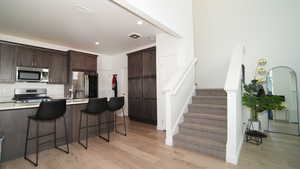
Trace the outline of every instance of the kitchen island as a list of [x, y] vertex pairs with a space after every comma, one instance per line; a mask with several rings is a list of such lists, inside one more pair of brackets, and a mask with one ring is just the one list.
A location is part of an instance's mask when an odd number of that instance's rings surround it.
[[[18, 158], [23, 157], [24, 153], [26, 132], [27, 126], [27, 117], [35, 114], [39, 106], [39, 103], [0, 103], [0, 132], [2, 132], [5, 137], [3, 144], [2, 155], [2, 161], [6, 161], [11, 160]], [[80, 111], [86, 108], [89, 99], [74, 99], [72, 100], [67, 100], [67, 108], [65, 116], [67, 121], [67, 129], [68, 133], [69, 143], [76, 142], [78, 141]], [[63, 119], [57, 119], [57, 145], [64, 145], [64, 130]], [[54, 136], [48, 136], [40, 139], [41, 146], [40, 147], [40, 151], [55, 147], [53, 142]], [[54, 122], [44, 122], [40, 124], [40, 134], [43, 135], [54, 131]], [[112, 120], [113, 116], [111, 113], [107, 112], [101, 115], [101, 121], [103, 122]], [[35, 141], [30, 141], [28, 145], [28, 149], [29, 153], [35, 152]], [[32, 123], [29, 137], [34, 137], [36, 128], [34, 121]], [[89, 136], [95, 136], [97, 132], [97, 128], [89, 128]], [[89, 117], [89, 125], [93, 125], [97, 123], [97, 118]], [[85, 135], [85, 130], [81, 130], [83, 139]], [[82, 124], [85, 125], [85, 116], [83, 116]], [[107, 125], [103, 125], [103, 133], [106, 129]], [[112, 128], [112, 125], [109, 126]], [[72, 152], [72, 149], [69, 150]]]

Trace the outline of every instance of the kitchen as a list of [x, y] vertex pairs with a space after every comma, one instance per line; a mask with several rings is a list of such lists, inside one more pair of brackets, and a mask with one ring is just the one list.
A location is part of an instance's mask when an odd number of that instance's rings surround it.
[[[33, 122], [29, 125], [28, 118], [37, 113], [42, 102], [46, 102], [64, 99], [66, 100], [66, 109], [64, 118], [57, 119], [56, 138], [57, 146], [66, 145], [66, 133], [69, 144], [77, 142], [79, 138], [85, 140], [85, 136], [92, 137], [98, 134], [97, 128], [91, 128], [87, 131], [78, 128], [86, 121], [85, 116], [80, 124], [82, 110], [87, 109], [88, 102], [94, 98], [110, 98], [114, 96], [111, 82], [113, 75], [117, 75], [118, 84], [116, 84], [119, 95], [125, 97], [124, 113], [128, 116], [128, 75], [127, 54], [155, 46], [155, 35], [160, 32], [157, 28], [109, 1], [100, 1], [93, 5], [81, 3], [70, 6], [62, 3], [60, 7], [67, 9], [71, 7], [71, 11], [67, 11], [65, 17], [51, 16], [61, 22], [61, 27], [52, 27], [56, 23], [46, 22], [32, 22], [32, 24], [24, 24], [13, 18], [4, 15], [0, 16], [1, 21], [0, 28], [0, 138], [2, 145], [0, 161], [5, 162], [15, 160], [24, 156], [24, 146], [29, 154], [36, 154], [36, 147], [41, 151], [53, 148], [53, 136], [48, 136], [38, 139], [42, 145], [36, 146], [36, 141], [27, 141], [28, 134], [35, 137], [37, 125]], [[45, 10], [40, 16], [34, 14], [31, 6], [27, 4], [28, 9], [22, 8], [18, 1], [3, 2], [2, 7], [7, 6], [2, 11], [9, 15], [14, 15], [13, 11], [18, 10], [24, 14], [22, 20], [46, 18], [43, 14], [52, 12], [47, 4], [39, 4], [40, 8]], [[73, 23], [69, 20], [74, 13], [84, 18], [86, 14], [97, 16], [97, 20], [88, 21], [94, 26], [92, 31], [88, 25]], [[46, 122], [39, 125], [39, 133], [43, 134], [53, 132], [53, 122]], [[114, 114], [108, 113], [102, 113], [100, 119], [102, 123], [114, 120]], [[104, 136], [107, 131], [112, 130], [115, 126], [108, 124], [99, 128]], [[119, 29], [119, 23], [109, 21], [106, 19], [127, 21], [123, 24], [123, 29]], [[87, 125], [91, 126], [97, 123], [98, 118], [89, 118]], [[61, 35], [60, 31], [73, 32], [71, 37], [67, 34]], [[78, 28], [89, 30], [88, 35]], [[73, 24], [72, 28], [62, 23]], [[49, 27], [42, 27], [45, 23]], [[29, 3], [40, 3], [33, 1]], [[49, 32], [44, 34], [39, 32]]]
[[[97, 56], [75, 51], [67, 51], [67, 52], [41, 48], [2, 41], [0, 42], [1, 56], [1, 69], [6, 71], [1, 71], [1, 82], [10, 85], [15, 86], [14, 93], [14, 97], [6, 100], [2, 99], [0, 104], [1, 118], [0, 123], [2, 129], [10, 129], [4, 131], [5, 137], [8, 141], [4, 143], [4, 153], [3, 160], [10, 160], [22, 156], [25, 142], [27, 116], [34, 114], [37, 110], [41, 101], [47, 101], [55, 99], [67, 99], [67, 109], [66, 114], [69, 132], [70, 142], [77, 139], [78, 127], [72, 127], [77, 120], [81, 110], [85, 108], [88, 102], [88, 98], [94, 98], [98, 97]], [[82, 93], [77, 84], [80, 78], [84, 84]], [[50, 129], [46, 126], [40, 126], [43, 133]], [[62, 126], [58, 126], [58, 131], [63, 130]], [[49, 95], [48, 90], [54, 90], [54, 92]], [[43, 145], [47, 148], [47, 144]], [[95, 121], [90, 121], [91, 124]], [[51, 86], [50, 89], [46, 87]], [[51, 141], [49, 146], [51, 146]]]

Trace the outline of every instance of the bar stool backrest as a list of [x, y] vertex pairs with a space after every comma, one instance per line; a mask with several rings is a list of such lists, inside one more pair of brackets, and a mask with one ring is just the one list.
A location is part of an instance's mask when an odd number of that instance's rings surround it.
[[121, 109], [124, 105], [124, 97], [114, 97], [110, 98], [110, 99], [108, 103], [108, 106], [109, 110], [114, 111]]
[[95, 114], [99, 114], [104, 112], [107, 111], [107, 98], [97, 98], [93, 99], [89, 99], [88, 105], [87, 106], [86, 113]]
[[66, 100], [51, 100], [53, 101], [41, 102], [41, 103], [38, 110], [36, 115], [35, 116], [36, 120], [42, 120], [40, 121], [47, 120], [53, 120], [57, 119], [61, 117], [65, 114], [66, 110]]

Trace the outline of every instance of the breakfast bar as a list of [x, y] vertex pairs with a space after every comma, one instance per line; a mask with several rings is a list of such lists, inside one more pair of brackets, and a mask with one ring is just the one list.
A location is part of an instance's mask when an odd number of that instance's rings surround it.
[[[40, 103], [0, 103], [0, 125], [1, 131], [5, 137], [5, 140], [2, 145], [2, 160], [5, 161], [11, 160], [23, 157], [24, 153], [24, 149], [26, 137], [27, 117], [35, 114], [38, 108]], [[80, 115], [80, 111], [86, 108], [89, 99], [71, 99], [67, 101], [67, 108], [65, 116], [67, 123], [67, 128], [69, 143], [78, 141], [78, 135]], [[64, 119], [59, 119], [57, 122], [57, 145], [60, 146], [65, 144], [64, 135], [64, 126], [62, 120]], [[40, 143], [42, 143], [40, 150], [45, 150], [53, 147], [53, 136], [49, 136], [40, 139]], [[49, 122], [44, 123], [40, 124], [40, 134], [53, 132], [53, 123]], [[114, 117], [109, 113], [103, 113], [101, 119], [102, 122], [107, 121]], [[33, 153], [36, 147], [34, 142], [28, 142], [28, 149], [29, 153]], [[91, 128], [89, 131], [89, 136], [95, 136], [97, 132], [97, 128]], [[29, 133], [31, 133], [31, 137], [34, 137], [35, 129], [35, 123], [33, 122]], [[94, 125], [97, 123], [96, 118], [89, 118], [89, 125]], [[81, 139], [86, 135], [85, 130], [82, 130]], [[107, 126], [103, 126], [103, 130], [105, 130]]]

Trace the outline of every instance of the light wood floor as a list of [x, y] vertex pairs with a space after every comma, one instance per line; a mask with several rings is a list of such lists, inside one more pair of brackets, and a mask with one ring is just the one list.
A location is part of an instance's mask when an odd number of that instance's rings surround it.
[[277, 121], [271, 120], [269, 121], [270, 125], [270, 130], [274, 132], [286, 133], [287, 134], [298, 135], [298, 124], [294, 123], [290, 123], [286, 121]]
[[48, 150], [40, 153], [40, 157], [39, 166], [36, 168], [22, 158], [12, 161], [7, 162], [2, 165], [3, 169], [91, 169], [285, 169], [300, 168], [300, 138], [291, 136], [275, 135], [266, 139], [263, 145], [259, 146], [244, 143], [240, 163], [237, 167], [227, 164], [223, 161], [192, 152], [187, 151], [171, 147], [164, 145], [164, 133], [156, 131], [155, 127], [148, 125], [135, 122], [129, 122], [129, 132], [127, 137], [115, 134], [112, 135], [111, 143], [107, 143], [97, 137], [89, 139], [89, 148], [86, 150], [76, 143], [70, 145], [71, 153], [67, 155], [55, 149]]

